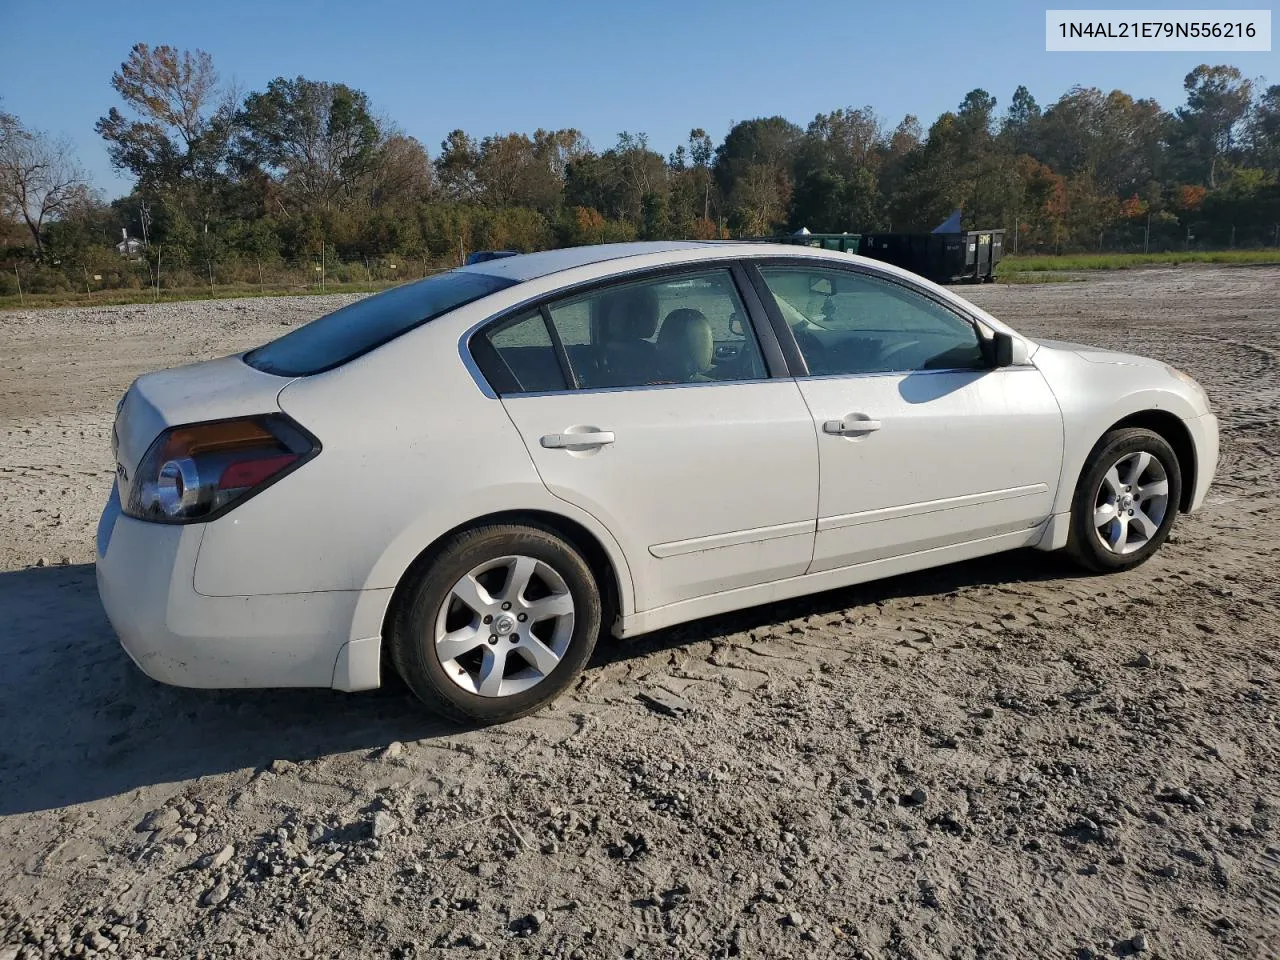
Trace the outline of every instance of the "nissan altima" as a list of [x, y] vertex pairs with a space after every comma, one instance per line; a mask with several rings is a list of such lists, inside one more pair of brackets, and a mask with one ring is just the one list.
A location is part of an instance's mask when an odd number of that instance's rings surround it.
[[956, 294], [893, 267], [841, 253], [769, 244], [676, 242], [590, 246], [479, 261], [348, 305], [246, 353], [139, 377], [120, 400], [112, 435], [117, 476], [96, 535], [101, 600], [127, 652], [145, 673], [165, 683], [197, 687], [317, 686], [352, 691], [376, 688], [391, 669], [430, 707], [462, 722], [515, 718], [553, 700], [585, 666], [600, 635], [626, 637], [700, 617], [1012, 549], [1064, 550], [1091, 572], [1123, 571], [1145, 561], [1164, 543], [1178, 514], [1201, 506], [1218, 460], [1218, 425], [1205, 392], [1192, 378], [1154, 359], [1023, 336]]

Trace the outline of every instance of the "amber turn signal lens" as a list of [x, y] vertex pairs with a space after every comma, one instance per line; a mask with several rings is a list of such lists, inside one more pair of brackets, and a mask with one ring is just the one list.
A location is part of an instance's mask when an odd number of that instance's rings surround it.
[[167, 460], [183, 457], [194, 457], [204, 453], [235, 450], [247, 447], [255, 448], [277, 445], [278, 439], [255, 420], [242, 419], [177, 428], [170, 433], [163, 448], [162, 459]]

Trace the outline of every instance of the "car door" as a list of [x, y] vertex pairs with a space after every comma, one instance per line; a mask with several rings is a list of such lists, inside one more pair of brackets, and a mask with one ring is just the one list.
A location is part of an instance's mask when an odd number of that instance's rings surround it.
[[817, 507], [818, 470], [812, 419], [794, 379], [770, 377], [758, 337], [730, 268], [706, 267], [596, 286], [494, 324], [471, 341], [481, 367], [498, 370], [491, 379], [549, 491], [601, 520], [623, 547], [631, 570], [637, 611], [804, 573], [811, 560]]
[[781, 338], [790, 333], [801, 374], [797, 381], [815, 422], [819, 446], [820, 496], [812, 573], [1027, 530], [1048, 519], [1061, 467], [1063, 436], [1060, 410], [1045, 380], [1033, 365], [995, 367], [977, 323], [917, 287], [882, 274], [820, 264], [762, 263], [753, 277], [770, 307]]

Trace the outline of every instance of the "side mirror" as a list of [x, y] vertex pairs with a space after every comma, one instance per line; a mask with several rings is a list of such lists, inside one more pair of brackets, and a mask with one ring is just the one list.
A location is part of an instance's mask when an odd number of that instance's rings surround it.
[[992, 339], [992, 352], [994, 367], [1005, 367], [1013, 365], [1014, 359], [1014, 338], [1008, 333], [996, 331]]
[[824, 296], [832, 296], [835, 292], [834, 283], [830, 278], [824, 277], [811, 277], [809, 281], [809, 292]]
[[729, 325], [730, 332], [735, 336], [745, 336], [745, 329], [741, 318], [735, 314], [730, 318]]

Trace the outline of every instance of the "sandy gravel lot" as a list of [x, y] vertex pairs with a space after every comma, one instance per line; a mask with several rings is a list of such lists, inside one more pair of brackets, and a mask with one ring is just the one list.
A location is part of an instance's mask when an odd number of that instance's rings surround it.
[[1180, 521], [1171, 544], [1140, 570], [1108, 578], [1083, 577], [1053, 555], [1009, 555], [717, 618], [603, 648], [577, 687], [545, 713], [492, 730], [456, 732], [425, 716], [401, 687], [355, 696], [322, 691], [197, 692], [162, 687], [141, 676], [118, 647], [95, 597], [92, 528], [110, 485], [109, 427], [116, 398], [139, 372], [243, 350], [340, 302], [312, 297], [0, 314], [0, 960], [43, 957], [830, 957], [903, 958], [1280, 957], [1280, 268], [1185, 268], [1118, 273], [1078, 283], [974, 289], [972, 297], [1025, 332], [1144, 352], [1176, 364], [1206, 384], [1224, 424], [1223, 460], [1205, 511]]

